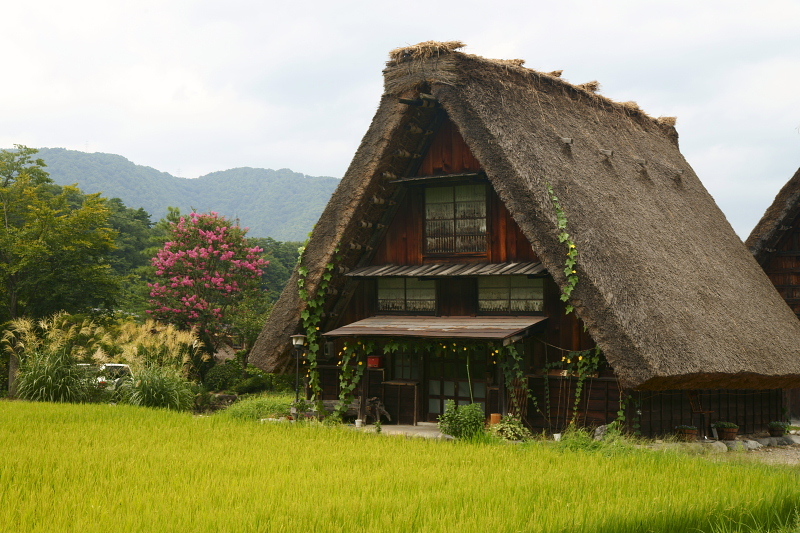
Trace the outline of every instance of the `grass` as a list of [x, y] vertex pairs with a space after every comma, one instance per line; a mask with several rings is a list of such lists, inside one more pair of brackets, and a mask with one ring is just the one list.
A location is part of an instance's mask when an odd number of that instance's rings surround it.
[[265, 393], [256, 395], [249, 396], [235, 403], [217, 415], [221, 417], [228, 417], [241, 420], [248, 420], [255, 421], [268, 418], [277, 418], [289, 416], [291, 405], [294, 399], [293, 394], [287, 393]]
[[188, 414], [122, 405], [73, 405], [0, 401], [0, 531], [31, 532], [126, 532], [313, 531], [317, 532], [390, 531], [460, 532], [573, 531], [581, 532], [791, 531], [800, 493], [799, 470], [748, 464], [718, 463], [678, 454], [642, 450], [576, 449], [539, 443], [510, 445], [431, 441], [364, 434], [349, 429], [279, 423], [255, 423], [228, 416], [194, 417]]

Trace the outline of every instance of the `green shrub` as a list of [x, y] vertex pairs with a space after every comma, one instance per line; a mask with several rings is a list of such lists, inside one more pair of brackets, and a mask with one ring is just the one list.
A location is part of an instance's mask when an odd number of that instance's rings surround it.
[[295, 378], [294, 374], [270, 374], [272, 378], [272, 390], [275, 392], [293, 392], [295, 384]]
[[524, 441], [531, 440], [533, 436], [530, 430], [526, 427], [518, 417], [509, 415], [503, 417], [501, 421], [494, 425], [490, 426], [489, 431], [494, 435], [504, 440], [517, 441]]
[[441, 432], [459, 439], [469, 439], [478, 435], [484, 431], [485, 423], [485, 416], [482, 408], [480, 404], [474, 404], [464, 405], [457, 407], [455, 401], [449, 399], [446, 403], [445, 412], [439, 418], [439, 427]]
[[260, 376], [264, 378], [269, 385], [265, 390], [276, 392], [294, 392], [295, 377], [294, 374], [276, 374], [268, 373], [259, 368], [252, 365], [248, 365], [247, 370], [247, 375], [251, 377], [254, 376]]
[[787, 422], [783, 421], [773, 421], [768, 424], [768, 429], [787, 431], [791, 425]]
[[294, 390], [294, 375], [268, 373], [252, 365], [248, 365], [247, 371], [243, 372], [241, 365], [237, 360], [231, 360], [221, 364], [217, 364], [206, 373], [204, 383], [209, 390], [216, 391], [231, 390], [241, 394], [269, 391], [280, 392], [290, 392]]
[[94, 380], [94, 376], [75, 364], [74, 358], [66, 351], [49, 352], [29, 354], [21, 364], [17, 385], [18, 396], [23, 399], [33, 401], [65, 402], [78, 403], [87, 401], [90, 395]]
[[153, 366], [143, 368], [137, 371], [132, 379], [127, 379], [120, 388], [123, 401], [132, 405], [165, 408], [181, 411], [191, 409], [194, 401], [194, 394], [189, 383], [184, 380], [178, 371], [169, 368]]
[[208, 371], [205, 376], [204, 383], [207, 388], [212, 391], [230, 390], [237, 382], [241, 380], [243, 372], [240, 365], [235, 361], [229, 361], [222, 364], [217, 364]]
[[233, 390], [238, 394], [247, 394], [267, 391], [272, 389], [272, 385], [269, 379], [262, 376], [252, 376], [245, 379], [234, 385]]
[[285, 394], [269, 394], [265, 395], [254, 396], [243, 399], [221, 412], [218, 416], [226, 416], [237, 419], [248, 420], [260, 420], [266, 418], [280, 418], [289, 416], [290, 412], [290, 408], [293, 400], [293, 396]]

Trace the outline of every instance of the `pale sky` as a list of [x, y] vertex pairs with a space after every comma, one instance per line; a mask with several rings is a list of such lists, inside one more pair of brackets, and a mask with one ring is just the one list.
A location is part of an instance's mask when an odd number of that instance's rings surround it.
[[783, 185], [800, 166], [800, 2], [796, 0], [588, 1], [363, 1], [258, 2], [250, 0], [200, 1], [35, 0], [5, 4], [0, 19], [0, 49], [3, 53], [3, 75], [0, 84], [0, 148], [18, 144], [120, 154], [138, 164], [188, 178], [234, 167], [288, 168], [308, 175], [342, 176], [367, 129], [382, 93], [381, 71], [391, 49], [427, 40], [461, 40], [469, 46], [463, 51], [493, 58], [524, 58], [529, 68], [546, 71], [564, 69], [564, 78], [573, 83], [599, 80], [602, 94], [618, 101], [634, 100], [652, 116], [677, 116], [681, 150], [741, 237], [745, 238]]

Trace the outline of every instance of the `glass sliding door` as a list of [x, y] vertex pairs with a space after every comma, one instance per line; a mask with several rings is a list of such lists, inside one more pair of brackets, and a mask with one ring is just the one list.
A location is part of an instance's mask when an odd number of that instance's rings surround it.
[[426, 416], [427, 421], [437, 421], [439, 416], [444, 412], [447, 400], [453, 400], [459, 405], [467, 405], [473, 401], [481, 405], [484, 412], [487, 395], [487, 365], [485, 355], [476, 356], [472, 354], [469, 361], [469, 373], [467, 367], [467, 357], [439, 357], [432, 355], [427, 358], [425, 394]]

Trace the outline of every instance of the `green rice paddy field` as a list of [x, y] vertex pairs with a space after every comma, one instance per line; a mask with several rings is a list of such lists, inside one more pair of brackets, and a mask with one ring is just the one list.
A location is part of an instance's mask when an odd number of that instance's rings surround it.
[[643, 450], [572, 451], [552, 444], [506, 445], [431, 441], [360, 433], [350, 429], [249, 422], [221, 416], [202, 417], [119, 405], [72, 405], [0, 401], [0, 531], [5, 532], [358, 532], [495, 532], [584, 531], [588, 532], [793, 531], [800, 498], [800, 471], [796, 468], [710, 461], [706, 458]]

